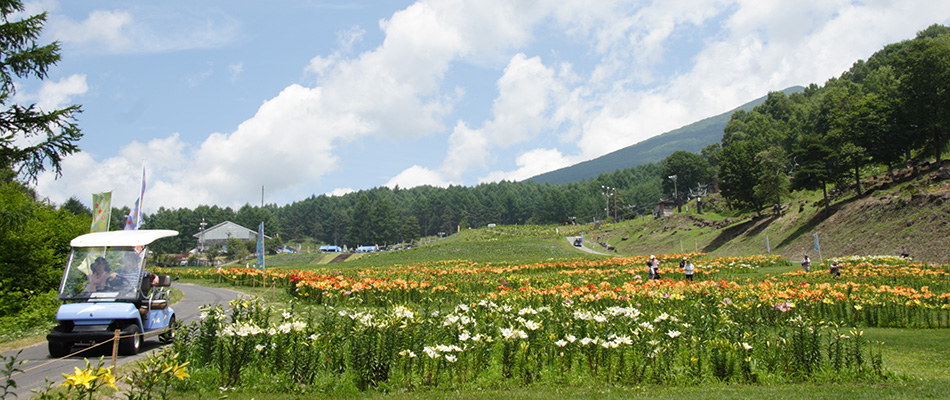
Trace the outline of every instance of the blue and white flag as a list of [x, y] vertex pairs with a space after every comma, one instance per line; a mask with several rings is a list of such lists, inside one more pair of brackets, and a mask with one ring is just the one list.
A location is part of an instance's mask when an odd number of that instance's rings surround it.
[[262, 222], [259, 227], [257, 246], [258, 258], [258, 264], [257, 268], [264, 270], [264, 236], [263, 231], [264, 227], [264, 223]]
[[143, 162], [142, 184], [139, 198], [135, 202], [134, 208], [130, 212], [127, 218], [126, 224], [124, 228], [126, 230], [137, 230], [142, 224], [142, 215], [141, 215], [143, 204], [144, 194], [146, 186], [145, 166]]
[[814, 235], [813, 233], [814, 239], [814, 249], [816, 252], [820, 252], [819, 240], [816, 232]]

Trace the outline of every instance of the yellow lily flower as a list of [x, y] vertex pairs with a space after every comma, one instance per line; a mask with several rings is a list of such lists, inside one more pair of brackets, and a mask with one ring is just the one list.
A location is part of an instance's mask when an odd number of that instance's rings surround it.
[[61, 374], [67, 379], [60, 386], [66, 386], [75, 387], [80, 385], [87, 389], [89, 389], [92, 382], [96, 381], [97, 376], [87, 369], [80, 370], [78, 367], [74, 367], [75, 373], [71, 375]]

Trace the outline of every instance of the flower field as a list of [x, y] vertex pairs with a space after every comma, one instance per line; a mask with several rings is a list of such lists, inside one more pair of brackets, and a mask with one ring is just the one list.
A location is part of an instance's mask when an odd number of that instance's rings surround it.
[[[619, 385], [696, 385], [704, 382], [763, 383], [865, 381], [887, 379], [879, 345], [864, 339], [862, 327], [947, 328], [950, 323], [950, 297], [946, 266], [924, 265], [887, 257], [855, 257], [836, 260], [843, 266], [838, 279], [820, 265], [808, 274], [776, 256], [708, 257], [703, 254], [661, 254], [661, 280], [646, 280], [645, 256], [523, 264], [500, 264], [448, 261], [370, 269], [267, 270], [267, 282], [293, 296], [292, 306], [267, 305], [258, 298], [235, 301], [229, 316], [220, 308], [206, 308], [199, 323], [185, 328], [173, 350], [188, 362], [197, 386], [228, 388], [246, 387], [285, 392], [324, 391], [342, 381], [359, 390], [404, 390], [525, 385], [538, 382], [557, 385], [595, 381]], [[220, 279], [234, 285], [261, 286], [263, 273], [254, 269], [196, 270], [174, 269], [161, 272], [194, 279]], [[697, 265], [695, 281], [685, 281], [677, 262], [687, 256]]]

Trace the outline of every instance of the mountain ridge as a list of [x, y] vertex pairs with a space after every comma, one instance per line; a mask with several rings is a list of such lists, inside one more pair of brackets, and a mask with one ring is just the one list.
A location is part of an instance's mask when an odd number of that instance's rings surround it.
[[[750, 111], [756, 106], [763, 103], [768, 94], [721, 114], [706, 118], [593, 159], [537, 175], [523, 180], [543, 183], [560, 184], [594, 178], [598, 175], [649, 163], [661, 161], [678, 149], [698, 154], [704, 147], [720, 141], [725, 126], [736, 111], [741, 110]], [[804, 86], [793, 86], [780, 91], [787, 95], [804, 91]]]

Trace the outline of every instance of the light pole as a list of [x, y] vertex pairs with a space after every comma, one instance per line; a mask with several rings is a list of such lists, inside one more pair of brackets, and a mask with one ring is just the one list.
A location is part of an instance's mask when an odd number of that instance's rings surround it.
[[606, 214], [606, 219], [609, 219], [610, 217], [609, 199], [611, 190], [616, 190], [616, 188], [610, 188], [612, 187], [601, 185], [603, 186], [601, 186], [604, 191], [603, 193], [606, 197], [606, 206], [605, 210]]
[[674, 184], [674, 200], [677, 204], [678, 212], [681, 212], [681, 206], [678, 198], [677, 181], [678, 176], [675, 174], [667, 177], [672, 180]]
[[204, 252], [204, 231], [207, 224], [204, 218], [202, 218], [200, 225], [199, 223], [201, 234], [199, 237], [199, 252]]

